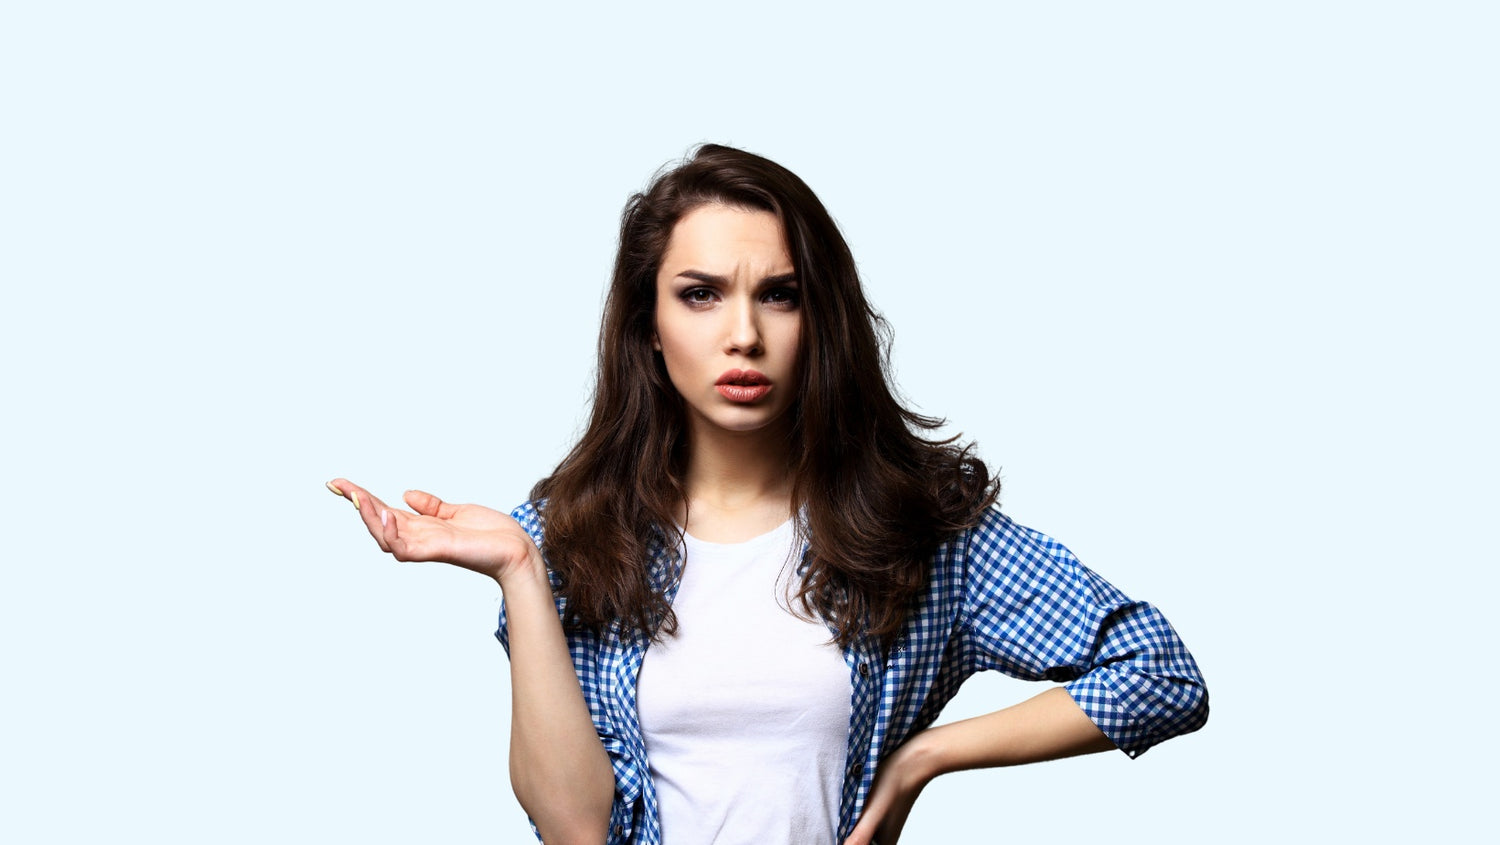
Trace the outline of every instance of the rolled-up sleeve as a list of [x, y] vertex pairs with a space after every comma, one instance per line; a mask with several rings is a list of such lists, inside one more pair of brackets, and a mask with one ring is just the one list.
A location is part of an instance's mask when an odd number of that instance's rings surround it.
[[1165, 617], [1151, 604], [1134, 601], [1078, 561], [1068, 549], [1050, 537], [1017, 524], [993, 509], [967, 536], [964, 557], [965, 596], [962, 625], [965, 653], [975, 670], [994, 669], [1020, 679], [1061, 681], [1077, 704], [1116, 746], [1133, 758], [1163, 740], [1201, 728], [1208, 716], [1208, 695], [1197, 664]]

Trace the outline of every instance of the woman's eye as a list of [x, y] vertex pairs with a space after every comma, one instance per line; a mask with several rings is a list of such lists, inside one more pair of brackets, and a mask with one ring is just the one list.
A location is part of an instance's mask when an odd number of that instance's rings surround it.
[[790, 307], [799, 304], [799, 292], [793, 288], [775, 288], [764, 293], [764, 300], [771, 304]]
[[706, 304], [713, 301], [713, 292], [705, 288], [692, 288], [682, 293], [681, 298], [690, 304]]

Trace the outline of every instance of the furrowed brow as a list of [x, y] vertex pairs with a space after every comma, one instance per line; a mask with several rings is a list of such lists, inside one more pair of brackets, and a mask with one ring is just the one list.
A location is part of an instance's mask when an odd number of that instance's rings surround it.
[[[688, 269], [678, 273], [677, 277], [690, 279], [708, 284], [727, 285], [731, 282], [727, 277], [712, 274], [701, 271]], [[758, 287], [765, 287], [795, 283], [797, 281], [795, 273], [785, 273], [765, 277], [758, 282]]]

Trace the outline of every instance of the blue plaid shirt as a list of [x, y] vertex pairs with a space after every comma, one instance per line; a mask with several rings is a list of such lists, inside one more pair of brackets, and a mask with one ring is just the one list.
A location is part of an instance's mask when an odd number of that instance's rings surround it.
[[[1208, 714], [1207, 694], [1197, 665], [1166, 619], [1151, 605], [1133, 601], [1083, 565], [1062, 544], [991, 509], [977, 526], [952, 536], [934, 554], [929, 586], [887, 655], [868, 637], [844, 650], [853, 688], [838, 836], [842, 842], [857, 821], [880, 761], [913, 735], [930, 725], [966, 678], [980, 670], [998, 670], [1015, 678], [1064, 682], [1069, 694], [1116, 746], [1134, 758], [1156, 743], [1203, 726]], [[613, 765], [616, 785], [608, 845], [658, 845], [661, 841], [659, 813], [636, 706], [637, 679], [648, 644], [646, 636], [617, 629], [600, 634], [569, 632], [568, 646], [596, 728]], [[670, 601], [675, 595], [681, 554], [660, 541], [651, 547], [651, 576]], [[511, 512], [540, 547], [544, 524], [535, 502]], [[502, 601], [497, 637], [509, 653], [508, 630]], [[559, 614], [566, 600], [557, 598]]]

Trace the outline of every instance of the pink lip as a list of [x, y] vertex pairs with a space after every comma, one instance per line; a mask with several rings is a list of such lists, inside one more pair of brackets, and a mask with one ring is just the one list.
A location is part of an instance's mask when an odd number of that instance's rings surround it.
[[751, 370], [730, 369], [724, 372], [715, 383], [719, 385], [770, 385], [770, 379], [757, 371]]
[[750, 403], [760, 400], [772, 390], [772, 384], [766, 376], [754, 370], [731, 369], [722, 374], [716, 383], [716, 388], [720, 394], [730, 401], [738, 403]]
[[716, 387], [720, 394], [730, 401], [738, 403], [751, 403], [760, 399], [770, 392], [773, 387], [769, 384], [751, 385], [721, 384]]

